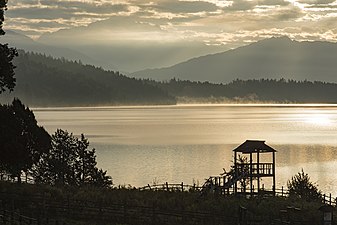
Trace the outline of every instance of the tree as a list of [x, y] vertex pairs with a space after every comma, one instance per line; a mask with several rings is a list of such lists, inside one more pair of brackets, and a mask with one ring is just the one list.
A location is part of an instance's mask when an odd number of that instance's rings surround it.
[[303, 168], [302, 171], [297, 174], [290, 179], [287, 183], [288, 188], [289, 192], [289, 196], [292, 197], [305, 200], [308, 201], [319, 201], [322, 199], [322, 195], [320, 190], [318, 190], [317, 186], [310, 181], [310, 176], [309, 178], [308, 174], [304, 173]]
[[[0, 93], [4, 92], [7, 88], [9, 91], [13, 91], [15, 84], [16, 79], [14, 77], [14, 71], [15, 67], [12, 62], [15, 56], [19, 56], [18, 55], [17, 49], [8, 47], [8, 44], [0, 44]], [[7, 8], [6, 9], [7, 0], [0, 0], [0, 37], [6, 33], [2, 30], [2, 26], [4, 19], [4, 12]]]
[[237, 159], [237, 167], [236, 169], [234, 165], [232, 165], [230, 171], [228, 172], [226, 172], [224, 168], [224, 173], [221, 175], [224, 175], [225, 174], [230, 176], [232, 180], [239, 179], [238, 181], [239, 181], [241, 188], [243, 188], [243, 189], [245, 193], [246, 189], [250, 182], [250, 179], [248, 175], [249, 173], [249, 165], [247, 157], [245, 157], [241, 155], [239, 155]]
[[4, 35], [5, 33], [2, 28], [2, 26], [4, 19], [4, 12], [7, 8], [6, 5], [8, 0], [0, 0], [0, 35]]
[[36, 170], [34, 177], [37, 183], [46, 183], [52, 185], [57, 185], [62, 186], [66, 185], [73, 186], [85, 186], [87, 185], [101, 187], [110, 187], [112, 184], [111, 177], [106, 175], [107, 172], [97, 168], [96, 165], [97, 164], [96, 160], [95, 149], [90, 150], [88, 141], [82, 133], [80, 139], [74, 137], [72, 133], [59, 129], [52, 136], [52, 146], [49, 152], [43, 156], [41, 161]]
[[47, 183], [53, 185], [63, 185], [68, 184], [73, 185], [75, 182], [75, 172], [73, 169], [75, 164], [76, 154], [75, 156], [76, 146], [76, 141], [75, 137], [67, 132], [59, 129], [51, 136], [51, 147], [50, 151], [43, 155], [40, 162], [35, 170], [34, 177], [37, 183]]
[[77, 157], [77, 161], [75, 165], [76, 183], [80, 186], [91, 185], [99, 187], [107, 187], [112, 185], [111, 178], [105, 174], [108, 172], [103, 170], [96, 167], [97, 163], [96, 160], [95, 149], [88, 149], [89, 145], [88, 139], [85, 138], [83, 134], [81, 134], [81, 138], [77, 140], [77, 147], [76, 151]]
[[22, 104], [20, 100], [14, 99], [11, 105], [0, 105], [0, 167], [3, 172], [17, 178], [20, 183], [21, 172], [29, 173], [32, 167], [33, 167], [39, 162], [41, 155], [49, 150], [50, 146], [50, 137], [43, 127], [38, 126], [34, 114], [29, 108]]

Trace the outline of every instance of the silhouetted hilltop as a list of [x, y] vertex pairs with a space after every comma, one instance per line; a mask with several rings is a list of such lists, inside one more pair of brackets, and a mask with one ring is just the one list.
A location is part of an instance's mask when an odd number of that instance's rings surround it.
[[175, 77], [182, 80], [205, 81], [220, 83], [227, 83], [237, 79], [260, 79], [264, 78], [273, 79], [282, 79], [280, 78], [299, 80], [317, 80], [329, 82], [337, 82], [337, 78], [335, 75], [337, 72], [337, 64], [334, 62], [337, 57], [337, 43], [321, 42], [302, 42], [294, 41], [285, 37], [267, 39], [241, 47], [221, 53], [208, 55], [192, 59], [167, 68], [143, 70], [132, 74], [132, 76], [143, 78], [148, 78], [158, 80], [168, 80]]
[[76, 61], [68, 61], [64, 59], [57, 59], [40, 54], [32, 53], [27, 53], [20, 50], [19, 55], [14, 62], [17, 67], [15, 71], [16, 73], [17, 85], [13, 93], [1, 95], [2, 101], [11, 101], [14, 96], [19, 97], [22, 101], [31, 106], [77, 106], [100, 105], [117, 105], [121, 104], [126, 105], [151, 104], [175, 104], [175, 98], [170, 96], [159, 88], [152, 85], [136, 79], [127, 77], [116, 72], [108, 71], [89, 65], [84, 65], [80, 62]]

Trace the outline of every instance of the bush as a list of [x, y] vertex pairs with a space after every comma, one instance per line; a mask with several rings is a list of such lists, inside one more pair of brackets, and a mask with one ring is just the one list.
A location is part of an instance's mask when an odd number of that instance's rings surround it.
[[289, 197], [294, 198], [301, 199], [307, 201], [320, 201], [322, 200], [322, 196], [321, 192], [315, 184], [310, 181], [310, 176], [309, 178], [308, 174], [304, 173], [303, 168], [302, 171], [297, 174], [290, 179], [287, 183], [288, 188], [289, 192]]

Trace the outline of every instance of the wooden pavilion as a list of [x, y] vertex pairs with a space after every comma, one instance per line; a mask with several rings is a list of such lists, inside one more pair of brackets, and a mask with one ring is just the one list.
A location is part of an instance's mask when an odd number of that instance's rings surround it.
[[[275, 157], [276, 150], [269, 146], [265, 144], [265, 141], [251, 140], [246, 140], [245, 142], [233, 150], [234, 154], [234, 170], [236, 178], [234, 184], [234, 194], [238, 193], [238, 185], [241, 179], [249, 179], [249, 183], [250, 187], [248, 192], [245, 188], [242, 192], [246, 194], [259, 194], [261, 190], [264, 190], [264, 186], [261, 187], [261, 178], [272, 178], [272, 194], [275, 195]], [[271, 154], [271, 162], [261, 162], [261, 154]], [[250, 156], [245, 158], [246, 160], [239, 156], [241, 154]]]

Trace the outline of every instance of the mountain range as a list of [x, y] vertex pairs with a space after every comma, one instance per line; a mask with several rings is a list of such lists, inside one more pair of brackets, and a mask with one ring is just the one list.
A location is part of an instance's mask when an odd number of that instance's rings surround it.
[[331, 82], [337, 82], [337, 66], [336, 62], [337, 56], [337, 43], [321, 42], [317, 41], [311, 42], [307, 41], [303, 42], [296, 41], [286, 37], [280, 37], [267, 39], [231, 50], [220, 53], [206, 55], [188, 60], [169, 67], [154, 69], [147, 69], [133, 73], [130, 75], [139, 78], [148, 78], [156, 80], [168, 80], [172, 78], [195, 81], [206, 81], [218, 83], [227, 83], [236, 79], [260, 79], [264, 78], [273, 79], [279, 79], [283, 78], [287, 79], [320, 81]]
[[[35, 40], [16, 32], [6, 30], [6, 35], [1, 37], [1, 42], [8, 42], [12, 46], [29, 51], [41, 53], [59, 58], [63, 57], [70, 60], [79, 60], [86, 64], [94, 65], [109, 70], [119, 71], [131, 77], [150, 79], [161, 81], [176, 78], [181, 80], [202, 81], [207, 81], [215, 83], [227, 83], [237, 79], [286, 79], [337, 82], [337, 65], [334, 61], [337, 57], [337, 43], [318, 41], [298, 41], [285, 37], [277, 37], [266, 39], [233, 49], [225, 51], [221, 48], [210, 47], [206, 48], [199, 43], [185, 43], [185, 46], [176, 44], [171, 46], [168, 42], [165, 46], [155, 42], [151, 44], [148, 42], [132, 44], [128, 42], [123, 42], [116, 46], [101, 42], [90, 43], [90, 32], [95, 31], [99, 32], [101, 24], [92, 24], [89, 28], [81, 28], [73, 30], [62, 30], [50, 34], [46, 34]], [[84, 46], [75, 42], [76, 37], [81, 38], [87, 39]], [[200, 55], [206, 51], [219, 53]], [[130, 73], [128, 72], [138, 70], [137, 72]], [[172, 65], [164, 67], [162, 65]]]
[[42, 43], [32, 39], [29, 37], [14, 31], [7, 30], [5, 35], [0, 37], [1, 43], [8, 43], [9, 45], [18, 49], [24, 49], [22, 50], [38, 53], [40, 53], [52, 56], [56, 58], [64, 58], [70, 60], [79, 60], [85, 63], [91, 64], [95, 65], [100, 66], [99, 61], [73, 49], [60, 46], [55, 46]]
[[172, 79], [166, 82], [162, 82], [146, 79], [137, 79], [128, 77], [117, 72], [109, 71], [90, 65], [85, 65], [79, 61], [72, 61], [61, 58], [54, 58], [43, 54], [29, 53], [19, 50], [19, 56], [14, 59], [17, 84], [13, 93], [4, 92], [0, 96], [0, 103], [11, 102], [14, 96], [20, 98], [24, 103], [32, 107], [69, 106], [101, 106], [124, 105], [149, 105], [187, 103], [254, 103], [258, 102], [297, 103], [337, 103], [337, 84], [335, 83], [269, 79], [235, 80], [226, 84], [218, 84], [206, 82]]
[[52, 33], [43, 35], [39, 38], [33, 40], [29, 37], [17, 32], [6, 30], [6, 35], [0, 37], [0, 43], [8, 43], [12, 46], [25, 50], [44, 54], [59, 58], [63, 57], [70, 60], [80, 60], [84, 63], [94, 65], [109, 70], [119, 71], [124, 74], [149, 68], [156, 68], [173, 65], [190, 58], [203, 55], [210, 53], [218, 52], [228, 48], [224, 47], [220, 48], [215, 46], [208, 46], [203, 43], [198, 42], [170, 43], [163, 43], [152, 41], [136, 42], [131, 40], [114, 42], [91, 40], [92, 34], [105, 32], [99, 30], [98, 24], [94, 24], [87, 28], [82, 28], [67, 30], [62, 30]]

